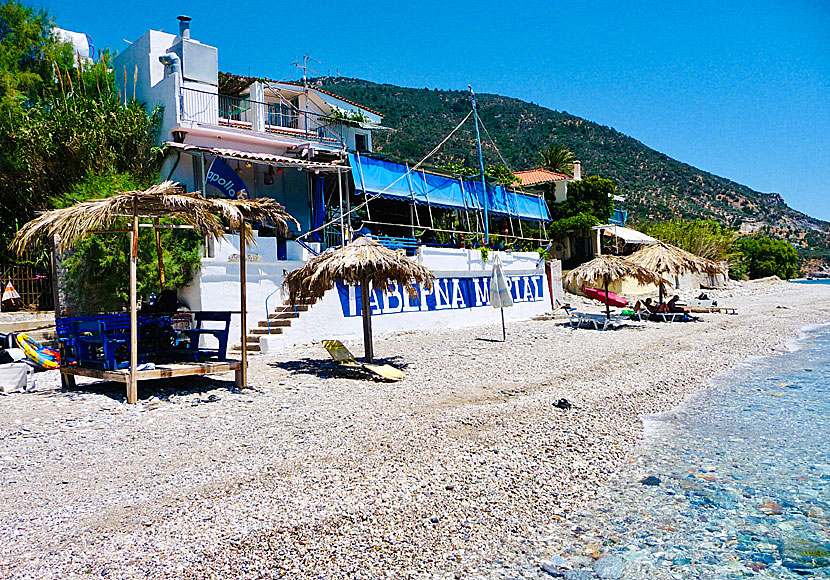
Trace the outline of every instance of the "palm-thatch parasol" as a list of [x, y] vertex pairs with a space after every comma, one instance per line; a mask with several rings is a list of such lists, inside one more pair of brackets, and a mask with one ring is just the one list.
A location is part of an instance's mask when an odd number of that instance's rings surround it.
[[570, 271], [565, 278], [565, 284], [579, 288], [597, 285], [601, 281], [605, 291], [606, 313], [607, 318], [610, 318], [610, 305], [608, 299], [608, 283], [618, 279], [630, 277], [642, 284], [656, 284], [661, 287], [668, 282], [657, 274], [624, 258], [612, 255], [600, 255], [592, 260]]
[[390, 250], [373, 240], [363, 237], [348, 245], [335, 249], [330, 249], [308, 261], [305, 265], [289, 273], [282, 285], [288, 289], [290, 303], [294, 305], [307, 299], [320, 298], [339, 281], [349, 285], [360, 285], [366, 362], [373, 362], [373, 351], [369, 302], [370, 287], [387, 292], [395, 282], [414, 296], [413, 283], [423, 284], [427, 289], [431, 288], [434, 276], [430, 270], [409, 258], [401, 251]]
[[[690, 272], [711, 275], [723, 273], [723, 267], [714, 261], [698, 256], [680, 248], [658, 240], [655, 244], [648, 245], [627, 257], [630, 261], [660, 275], [676, 276], [685, 272]], [[659, 300], [663, 301], [663, 289], [661, 285]]]
[[104, 230], [113, 233], [131, 233], [130, 270], [130, 371], [127, 389], [127, 401], [133, 404], [137, 399], [136, 375], [137, 365], [137, 321], [136, 288], [139, 218], [174, 218], [180, 220], [202, 234], [217, 240], [225, 236], [225, 220], [231, 228], [240, 232], [240, 264], [242, 351], [240, 386], [246, 386], [246, 337], [246, 291], [245, 248], [253, 242], [253, 236], [245, 221], [266, 221], [284, 234], [288, 232], [288, 222], [298, 223], [281, 205], [270, 199], [239, 200], [204, 198], [198, 192], [186, 193], [184, 187], [172, 181], [165, 181], [146, 190], [119, 193], [109, 198], [86, 201], [67, 208], [48, 211], [24, 225], [12, 241], [11, 248], [19, 253], [46, 238], [57, 237], [57, 251], [62, 252], [69, 250], [80, 238], [108, 227], [121, 218], [131, 218], [131, 229]]
[[[286, 233], [289, 220], [299, 226], [295, 218], [286, 212], [283, 206], [270, 199], [236, 200], [201, 197], [199, 192], [185, 193], [183, 187], [173, 181], [165, 181], [146, 190], [119, 193], [109, 198], [92, 200], [76, 204], [67, 208], [48, 211], [26, 224], [17, 234], [11, 244], [12, 249], [19, 252], [43, 239], [59, 236], [58, 251], [64, 252], [72, 248], [77, 241], [89, 233], [106, 228], [119, 218], [175, 218], [193, 227], [202, 234], [217, 239], [223, 238], [225, 233], [224, 218], [233, 230], [240, 230], [245, 221], [268, 221], [279, 231]], [[246, 227], [244, 240], [250, 245], [252, 236]]]

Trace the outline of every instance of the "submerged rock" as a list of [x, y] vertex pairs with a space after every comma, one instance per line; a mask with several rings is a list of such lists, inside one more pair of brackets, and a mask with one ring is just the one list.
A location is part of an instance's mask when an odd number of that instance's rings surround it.
[[655, 476], [649, 476], [639, 481], [642, 485], [651, 486], [657, 486], [661, 484], [661, 479]]

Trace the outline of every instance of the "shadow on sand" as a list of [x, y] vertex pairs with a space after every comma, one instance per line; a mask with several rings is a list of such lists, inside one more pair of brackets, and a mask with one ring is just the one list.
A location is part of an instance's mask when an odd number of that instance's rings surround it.
[[[267, 366], [284, 370], [293, 375], [308, 375], [320, 378], [343, 378], [368, 379], [376, 378], [376, 376], [356, 368], [344, 366], [330, 359], [318, 359], [304, 358], [296, 360], [273, 362]], [[380, 365], [389, 364], [404, 371], [408, 365], [397, 356], [380, 359], [375, 359], [374, 364]]]
[[[233, 380], [223, 380], [204, 376], [182, 377], [140, 381], [138, 385], [138, 397], [139, 401], [155, 397], [163, 401], [169, 400], [170, 395], [184, 396], [198, 394], [213, 395], [212, 391], [222, 390], [234, 393], [238, 390]], [[119, 402], [126, 402], [126, 388], [124, 383], [109, 381], [101, 381], [83, 382], [77, 381], [76, 387], [72, 388], [63, 387], [55, 391], [53, 395], [89, 393], [103, 395]]]

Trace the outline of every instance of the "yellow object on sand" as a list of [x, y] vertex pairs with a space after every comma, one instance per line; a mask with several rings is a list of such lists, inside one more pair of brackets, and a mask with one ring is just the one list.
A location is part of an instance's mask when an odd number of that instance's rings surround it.
[[322, 343], [332, 358], [335, 361], [346, 367], [364, 370], [388, 380], [399, 380], [405, 376], [404, 372], [388, 364], [379, 365], [364, 363], [357, 361], [353, 354], [338, 340], [324, 340]]

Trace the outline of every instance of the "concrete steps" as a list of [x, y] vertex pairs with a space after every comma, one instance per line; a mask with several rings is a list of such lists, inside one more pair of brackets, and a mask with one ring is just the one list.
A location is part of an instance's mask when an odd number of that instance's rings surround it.
[[[285, 305], [278, 306], [273, 313], [269, 313], [267, 320], [261, 320], [257, 322], [257, 326], [250, 330], [246, 338], [247, 350], [251, 352], [257, 352], [261, 350], [259, 341], [261, 336], [276, 335], [284, 334], [285, 330], [291, 327], [292, 323], [300, 318], [300, 314], [308, 311], [310, 307], [315, 301], [306, 301], [295, 306]], [[237, 344], [229, 351], [237, 353], [241, 352], [241, 345]]]

